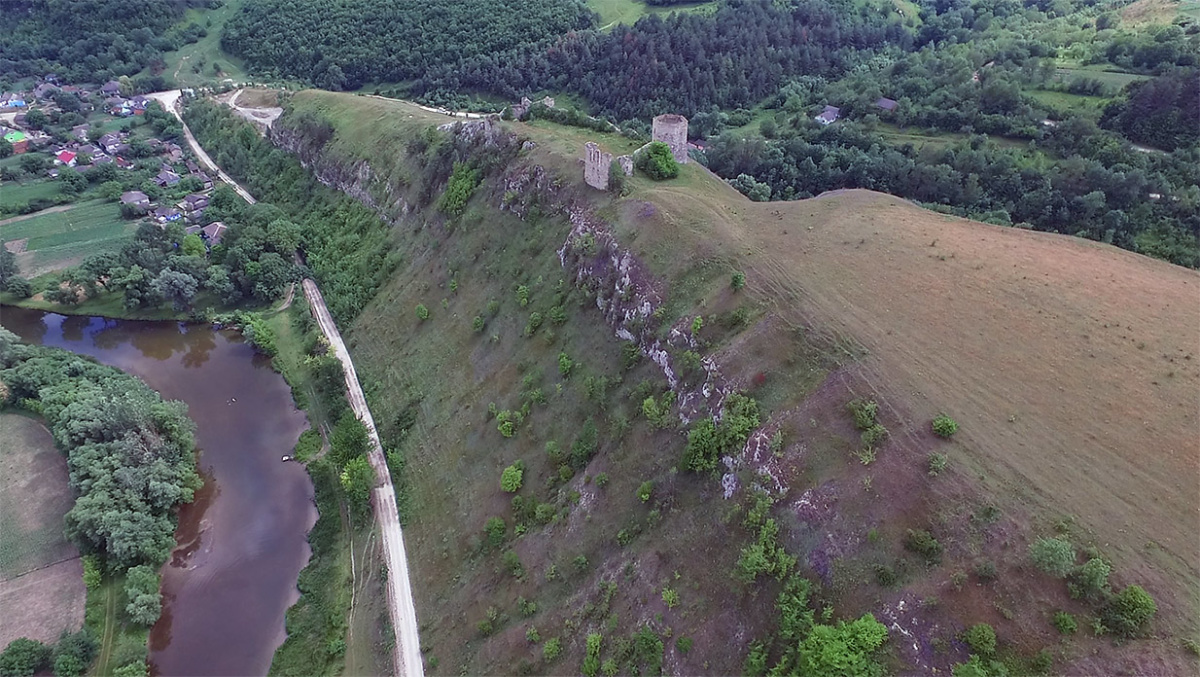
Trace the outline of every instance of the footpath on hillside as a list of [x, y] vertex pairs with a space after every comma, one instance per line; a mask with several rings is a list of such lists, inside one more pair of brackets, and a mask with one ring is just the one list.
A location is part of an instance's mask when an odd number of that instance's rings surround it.
[[[395, 633], [394, 662], [397, 674], [406, 677], [423, 677], [423, 667], [414, 602], [393, 484], [377, 430], [363, 393], [354, 365], [317, 285], [312, 279], [305, 279], [302, 284], [304, 293], [317, 322], [343, 368], [349, 403], [356, 416], [366, 427], [371, 443], [368, 459], [377, 476], [377, 485], [372, 492], [372, 503], [380, 528], [388, 573], [387, 580], [389, 615]], [[255, 198], [216, 165], [195, 139], [177, 109], [179, 89], [147, 95], [158, 100], [180, 120], [186, 139], [196, 155], [250, 204], [256, 203]]]

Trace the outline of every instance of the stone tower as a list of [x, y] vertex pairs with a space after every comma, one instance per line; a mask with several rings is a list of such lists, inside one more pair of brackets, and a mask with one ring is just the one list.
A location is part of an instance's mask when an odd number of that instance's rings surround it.
[[587, 185], [600, 190], [606, 190], [608, 186], [610, 166], [613, 160], [613, 154], [602, 151], [598, 145], [593, 142], [586, 142], [585, 148], [584, 180]]
[[652, 128], [652, 140], [664, 142], [670, 149], [676, 161], [684, 165], [689, 162], [688, 151], [687, 135], [688, 119], [679, 114], [663, 114], [654, 118]]

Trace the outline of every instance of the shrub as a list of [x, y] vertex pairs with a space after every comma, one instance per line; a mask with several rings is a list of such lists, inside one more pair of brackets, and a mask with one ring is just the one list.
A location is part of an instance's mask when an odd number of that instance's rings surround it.
[[928, 457], [928, 472], [930, 476], [937, 476], [948, 467], [948, 458], [946, 455], [938, 453], [931, 453]]
[[50, 648], [41, 642], [22, 637], [11, 641], [0, 655], [0, 675], [7, 677], [26, 677], [34, 674], [48, 662], [51, 652]]
[[530, 601], [523, 597], [518, 597], [518, 608], [521, 614], [525, 617], [530, 617], [536, 614], [538, 606], [536, 602]]
[[932, 420], [932, 426], [933, 432], [937, 435], [943, 438], [949, 438], [957, 432], [959, 426], [955, 420], [944, 414], [940, 414]]
[[472, 328], [474, 332], [479, 333], [483, 331], [485, 327], [485, 321], [483, 317], [478, 315], [473, 318], [472, 324]]
[[592, 633], [587, 636], [586, 643], [586, 652], [582, 667], [582, 673], [587, 677], [596, 677], [599, 671], [600, 665], [599, 655], [602, 642], [602, 635], [596, 633]]
[[609, 483], [609, 478], [607, 474], [602, 472], [597, 475], [594, 480], [595, 484], [598, 488], [604, 488]]
[[557, 660], [561, 654], [562, 651], [561, 642], [558, 638], [552, 638], [547, 640], [543, 646], [543, 658], [547, 663], [551, 663]]
[[444, 212], [451, 215], [460, 215], [463, 211], [467, 202], [479, 184], [481, 173], [478, 169], [473, 169], [465, 163], [456, 162], [453, 167], [452, 174], [439, 203], [439, 208]]
[[670, 610], [674, 608], [680, 603], [680, 598], [677, 591], [669, 587], [663, 589], [661, 595], [664, 602]]
[[653, 481], [644, 481], [639, 487], [637, 491], [637, 496], [641, 502], [646, 502], [650, 499], [653, 489]]
[[508, 493], [515, 493], [520, 490], [523, 483], [523, 464], [518, 461], [502, 470], [501, 485], [502, 490]]
[[1111, 565], [1099, 558], [1091, 558], [1085, 563], [1076, 568], [1070, 576], [1069, 589], [1072, 596], [1076, 598], [1083, 597], [1089, 599], [1099, 599], [1108, 591], [1108, 577], [1111, 572]]
[[524, 578], [525, 570], [516, 552], [510, 549], [505, 551], [502, 556], [502, 561], [504, 565], [513, 576], [519, 579]]
[[555, 325], [562, 325], [567, 321], [568, 317], [565, 308], [559, 304], [551, 308], [548, 313], [550, 321]]
[[731, 289], [736, 292], [744, 289], [746, 282], [746, 275], [742, 272], [738, 271], [733, 273], [731, 277]]
[[565, 379], [569, 377], [575, 364], [573, 360], [564, 352], [560, 352], [558, 359], [558, 364], [560, 375]]
[[875, 575], [876, 581], [881, 587], [888, 588], [892, 587], [897, 583], [899, 578], [895, 569], [891, 566], [883, 564], [875, 565]]
[[712, 417], [698, 422], [689, 433], [683, 460], [684, 467], [699, 472], [715, 472], [721, 455], [734, 453], [742, 447], [752, 430], [759, 425], [760, 419], [757, 402], [753, 399], [735, 392], [727, 399], [722, 412], [721, 422], [718, 426]]
[[523, 334], [527, 337], [532, 336], [541, 326], [544, 320], [542, 314], [536, 311], [531, 313]]
[[577, 556], [572, 560], [572, 564], [576, 571], [583, 571], [587, 569], [589, 562], [586, 556], [581, 554]]
[[535, 520], [541, 524], [548, 524], [553, 520], [556, 513], [556, 510], [553, 504], [545, 503], [537, 504], [535, 511]]
[[1074, 616], [1068, 612], [1064, 611], [1058, 611], [1053, 616], [1051, 622], [1058, 632], [1064, 635], [1069, 635], [1077, 632], [1078, 626], [1077, 622]]
[[904, 543], [904, 547], [908, 550], [920, 555], [930, 564], [937, 563], [940, 559], [944, 548], [928, 531], [908, 529]]
[[497, 547], [502, 544], [507, 534], [507, 525], [503, 518], [497, 517], [492, 517], [487, 520], [484, 529], [488, 543], [492, 547]]
[[986, 560], [975, 565], [974, 571], [976, 576], [983, 582], [988, 582], [997, 579], [997, 571], [995, 563], [989, 560]]
[[872, 400], [856, 399], [848, 403], [847, 407], [852, 413], [856, 427], [861, 430], [866, 430], [875, 425], [878, 412], [878, 404]]
[[884, 427], [876, 422], [864, 430], [861, 435], [861, 441], [864, 447], [873, 447], [888, 436], [888, 430]]
[[518, 302], [521, 307], [526, 307], [529, 302], [529, 288], [525, 285], [519, 285], [517, 288], [517, 298]]
[[665, 180], [677, 177], [680, 168], [669, 147], [664, 142], [651, 142], [646, 149], [635, 157], [635, 164], [638, 169], [644, 172], [654, 180]]
[[422, 304], [417, 304], [415, 311], [417, 316], [420, 321], [424, 321], [430, 318], [430, 311], [426, 306]]
[[531, 626], [527, 629], [526, 636], [527, 641], [533, 643], [537, 643], [541, 641], [540, 634], [538, 630], [535, 626]]
[[993, 628], [989, 624], [981, 623], [973, 626], [964, 632], [963, 639], [971, 648], [972, 652], [986, 656], [994, 654], [996, 647], [996, 636]]
[[1139, 585], [1130, 585], [1117, 594], [1105, 605], [1101, 618], [1109, 630], [1122, 637], [1131, 638], [1143, 635], [1157, 610], [1157, 605], [1151, 596]]
[[1076, 554], [1073, 547], [1068, 541], [1058, 538], [1043, 538], [1030, 545], [1030, 555], [1035, 565], [1042, 571], [1058, 578], [1066, 577], [1071, 571], [1075, 564]]
[[95, 555], [86, 555], [81, 558], [83, 566], [83, 581], [87, 590], [94, 590], [98, 588], [102, 581], [102, 576], [99, 557]]
[[694, 643], [693, 639], [689, 637], [679, 637], [676, 641], [676, 646], [679, 652], [685, 654], [690, 651]]
[[5, 287], [6, 291], [21, 299], [28, 298], [32, 295], [32, 288], [30, 282], [24, 278], [19, 276], [14, 276], [7, 280]]
[[626, 185], [626, 174], [618, 162], [615, 160], [610, 163], [608, 171], [608, 190], [613, 193], [619, 195], [623, 193]]

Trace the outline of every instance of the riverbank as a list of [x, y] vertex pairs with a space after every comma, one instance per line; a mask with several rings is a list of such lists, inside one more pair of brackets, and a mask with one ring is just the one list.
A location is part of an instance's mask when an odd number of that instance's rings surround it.
[[381, 566], [378, 529], [373, 519], [354, 521], [335, 466], [325, 457], [330, 448], [329, 439], [338, 415], [347, 407], [340, 383], [324, 384], [310, 354], [321, 345], [305, 296], [297, 294], [291, 306], [267, 319], [276, 336], [276, 354], [272, 364], [292, 388], [293, 398], [308, 417], [310, 429], [320, 433], [320, 451], [312, 451], [313, 443], [302, 438], [293, 455], [304, 460], [314, 486], [319, 519], [307, 537], [313, 552], [308, 566], [300, 573], [301, 598], [287, 612], [288, 638], [276, 653], [269, 675], [392, 674], [389, 643], [390, 625], [378, 622], [387, 617], [386, 594], [386, 572]]

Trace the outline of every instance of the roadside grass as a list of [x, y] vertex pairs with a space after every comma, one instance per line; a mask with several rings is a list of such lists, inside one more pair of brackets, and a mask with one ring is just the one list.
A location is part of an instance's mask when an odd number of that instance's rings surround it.
[[139, 660], [146, 660], [149, 630], [130, 623], [126, 617], [124, 609], [129, 601], [124, 589], [125, 576], [106, 574], [97, 588], [88, 590], [85, 611], [85, 625], [99, 641], [97, 656], [87, 674], [99, 677], [113, 674], [117, 669]]
[[[957, 142], [969, 140], [970, 135], [962, 133], [943, 131], [934, 131], [913, 127], [902, 128], [892, 123], [881, 122], [877, 124], [876, 131], [889, 142], [898, 145], [911, 144], [918, 149], [927, 146], [943, 148]], [[1003, 147], [1028, 149], [1028, 142], [999, 136], [989, 136], [990, 140]]]
[[664, 15], [677, 11], [686, 12], [711, 11], [715, 9], [717, 2], [706, 1], [669, 6], [652, 6], [638, 0], [587, 0], [588, 7], [600, 15], [600, 30], [608, 30], [619, 23], [632, 25], [641, 17], [653, 14]]
[[[186, 12], [181, 24], [198, 23], [206, 28], [207, 35], [196, 42], [183, 46], [179, 50], [164, 54], [163, 59], [166, 65], [163, 72], [174, 80], [177, 87], [184, 88], [217, 84], [226, 78], [238, 82], [247, 78], [242, 60], [222, 51], [220, 47], [220, 35], [226, 21], [240, 11], [244, 0], [226, 0], [218, 8], [204, 10], [193, 8]], [[222, 68], [220, 74], [214, 73], [212, 66], [218, 62]], [[195, 72], [192, 67], [202, 63], [200, 73]]]

